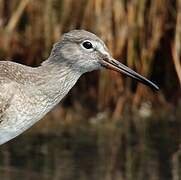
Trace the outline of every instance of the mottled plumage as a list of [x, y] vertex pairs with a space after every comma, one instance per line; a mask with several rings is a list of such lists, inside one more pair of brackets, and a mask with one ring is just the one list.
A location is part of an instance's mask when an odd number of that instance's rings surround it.
[[30, 67], [12, 62], [6, 61], [0, 61], [0, 145], [10, 140], [23, 132], [39, 120], [57, 104], [58, 104], [74, 85], [78, 79], [83, 73], [94, 70], [99, 69], [103, 67], [110, 68], [128, 75], [152, 87], [157, 89], [157, 86], [152, 83], [112, 58], [109, 54], [108, 50], [102, 40], [92, 33], [82, 30], [74, 30], [65, 34], [59, 42], [55, 44], [49, 58], [38, 67]]

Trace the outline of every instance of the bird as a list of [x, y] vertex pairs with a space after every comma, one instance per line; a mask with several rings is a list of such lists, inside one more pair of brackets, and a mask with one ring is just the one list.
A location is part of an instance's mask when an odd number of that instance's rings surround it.
[[111, 56], [108, 49], [103, 41], [99, 37], [92, 33], [82, 29], [75, 29], [63, 34], [59, 41], [55, 43], [48, 58], [35, 68], [10, 61], [0, 61], [0, 145], [1, 145], [13, 139], [28, 129], [47, 114], [53, 107], [57, 105], [76, 83], [80, 76], [87, 72], [100, 69], [111, 69], [120, 73], [122, 73], [156, 90], [160, 88], [155, 84], [141, 75], [137, 73]]

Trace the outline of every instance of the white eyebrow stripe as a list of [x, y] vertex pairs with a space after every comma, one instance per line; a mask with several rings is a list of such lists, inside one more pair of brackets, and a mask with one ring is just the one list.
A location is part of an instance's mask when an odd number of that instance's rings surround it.
[[96, 42], [95, 45], [98, 51], [102, 54], [109, 56], [109, 54], [104, 47], [100, 42]]

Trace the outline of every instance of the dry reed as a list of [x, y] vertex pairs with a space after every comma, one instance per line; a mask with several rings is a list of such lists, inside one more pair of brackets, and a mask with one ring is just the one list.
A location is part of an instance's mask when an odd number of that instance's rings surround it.
[[[33, 0], [14, 0], [13, 2], [9, 0], [0, 0], [0, 54], [3, 59], [7, 57], [11, 59], [18, 56], [26, 61], [19, 61], [25, 64], [39, 64], [41, 59], [47, 57], [52, 46], [53, 42], [57, 41], [61, 36], [61, 34], [69, 30], [77, 28], [84, 28], [92, 31], [103, 38], [114, 56], [121, 61], [142, 74], [148, 77], [155, 76], [154, 72], [156, 61], [155, 57], [160, 47], [162, 47], [161, 40], [167, 36], [166, 32], [168, 23], [173, 25], [171, 27], [173, 33], [175, 30], [175, 39], [173, 39], [173, 62], [175, 66], [178, 77], [181, 82], [180, 53], [180, 1], [178, 0], [176, 8], [169, 0], [159, 0], [155, 1], [145, 0], [134, 1], [106, 0], [80, 0], [76, 1], [72, 0], [41, 0], [37, 1]], [[102, 110], [113, 105], [114, 112], [114, 116], [119, 117], [123, 110], [127, 97], [130, 97], [132, 86], [134, 81], [126, 78], [122, 79], [118, 74], [102, 71], [99, 75], [99, 81], [93, 85], [97, 99], [95, 99], [98, 110]], [[133, 99], [134, 104], [139, 104], [144, 99], [148, 97], [147, 94], [152, 94], [146, 87], [139, 84], [136, 87], [136, 92]], [[177, 17], [176, 23], [168, 21], [170, 9], [174, 10]], [[84, 93], [87, 94], [87, 100], [90, 92], [84, 89]], [[90, 84], [86, 83], [86, 88], [90, 87]], [[95, 79], [98, 74], [94, 74]], [[127, 95], [123, 97], [123, 92]], [[114, 82], [110, 80], [114, 78]], [[155, 79], [159, 81], [159, 78]], [[87, 82], [83, 80], [81, 82]]]

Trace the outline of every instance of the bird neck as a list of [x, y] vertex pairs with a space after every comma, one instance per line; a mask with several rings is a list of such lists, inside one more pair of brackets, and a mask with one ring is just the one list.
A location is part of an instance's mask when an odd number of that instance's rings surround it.
[[74, 85], [82, 74], [81, 72], [76, 70], [71, 67], [66, 65], [66, 63], [62, 62], [61, 63], [57, 63], [57, 61], [53, 62], [52, 63], [49, 59], [45, 61], [44, 62], [39, 68], [40, 72], [41, 70], [42, 78], [37, 82], [37, 86], [43, 93], [48, 99], [49, 101], [52, 105], [53, 106], [60, 102], [60, 101], [69, 91]]

